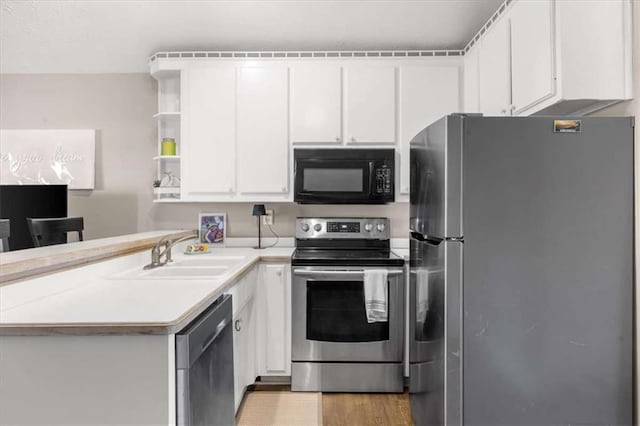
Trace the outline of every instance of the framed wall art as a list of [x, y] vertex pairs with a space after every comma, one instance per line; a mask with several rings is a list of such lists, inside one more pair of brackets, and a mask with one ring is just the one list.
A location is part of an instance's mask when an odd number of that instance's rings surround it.
[[198, 226], [199, 234], [199, 243], [224, 246], [226, 234], [226, 213], [200, 213], [199, 216]]
[[0, 134], [0, 184], [17, 184], [21, 185], [40, 184], [66, 184], [70, 190], [81, 189], [93, 189], [95, 182], [95, 146], [96, 132], [92, 129], [38, 129], [34, 130], [18, 129], [1, 129]]

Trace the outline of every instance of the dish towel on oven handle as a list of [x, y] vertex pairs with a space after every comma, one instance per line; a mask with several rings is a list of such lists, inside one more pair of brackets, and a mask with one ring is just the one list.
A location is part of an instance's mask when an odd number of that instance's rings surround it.
[[364, 269], [364, 289], [365, 309], [368, 323], [381, 322], [387, 322], [388, 320], [387, 274], [387, 270], [383, 269]]

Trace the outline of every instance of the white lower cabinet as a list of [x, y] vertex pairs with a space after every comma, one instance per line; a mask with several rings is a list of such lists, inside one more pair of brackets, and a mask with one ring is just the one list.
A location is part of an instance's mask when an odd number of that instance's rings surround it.
[[290, 264], [265, 263], [260, 265], [258, 284], [257, 289], [258, 301], [257, 344], [257, 376], [287, 376], [291, 374], [291, 299]]
[[257, 376], [290, 376], [291, 355], [290, 273], [290, 265], [282, 263], [264, 263], [255, 267], [240, 279], [226, 292], [232, 296], [233, 311], [234, 391], [235, 410], [237, 411], [242, 401], [246, 388], [254, 383]]
[[235, 392], [234, 399], [236, 412], [240, 406], [246, 387], [254, 383], [256, 375], [255, 370], [255, 298], [252, 296], [233, 318], [234, 371], [234, 382]]

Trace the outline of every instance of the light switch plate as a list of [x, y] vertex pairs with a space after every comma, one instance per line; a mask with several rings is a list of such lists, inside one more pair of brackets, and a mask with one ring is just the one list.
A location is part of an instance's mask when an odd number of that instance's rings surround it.
[[266, 215], [263, 215], [262, 218], [262, 224], [265, 225], [273, 225], [274, 223], [274, 211], [272, 210], [266, 210]]

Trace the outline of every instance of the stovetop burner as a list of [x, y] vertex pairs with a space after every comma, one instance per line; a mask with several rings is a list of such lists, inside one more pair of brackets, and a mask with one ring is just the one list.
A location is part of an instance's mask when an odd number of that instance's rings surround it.
[[385, 218], [298, 218], [296, 225], [296, 249], [292, 257], [292, 265], [305, 266], [318, 266], [322, 265], [331, 266], [403, 266], [405, 260], [390, 251], [389, 228], [389, 220]]
[[322, 265], [329, 266], [337, 265], [346, 266], [404, 266], [404, 259], [389, 250], [343, 250], [313, 249], [296, 249], [292, 256], [292, 265], [303, 266], [318, 266]]

